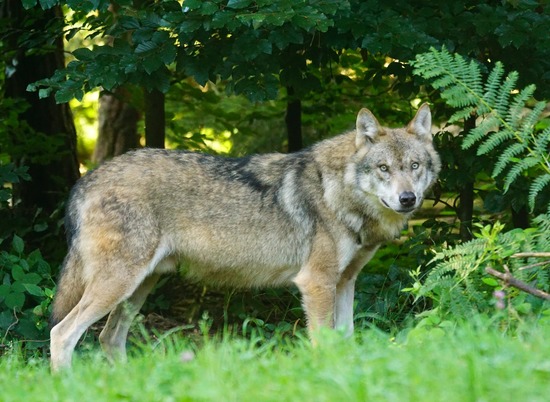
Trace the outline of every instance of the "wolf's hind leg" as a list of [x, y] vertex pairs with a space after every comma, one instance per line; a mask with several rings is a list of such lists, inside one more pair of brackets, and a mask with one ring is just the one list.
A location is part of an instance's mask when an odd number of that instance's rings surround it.
[[70, 366], [74, 349], [79, 339], [89, 327], [114, 309], [122, 301], [134, 293], [139, 284], [143, 281], [143, 277], [134, 277], [111, 275], [105, 277], [98, 274], [86, 287], [82, 297], [78, 303], [63, 320], [56, 325], [50, 332], [51, 340], [51, 366], [53, 371], [57, 371], [62, 368]]
[[111, 312], [105, 325], [99, 337], [100, 342], [103, 349], [109, 360], [119, 360], [126, 361], [126, 342], [128, 332], [133, 320], [143, 305], [148, 295], [158, 281], [160, 275], [154, 273], [144, 279], [144, 280], [127, 300], [118, 304], [115, 309]]

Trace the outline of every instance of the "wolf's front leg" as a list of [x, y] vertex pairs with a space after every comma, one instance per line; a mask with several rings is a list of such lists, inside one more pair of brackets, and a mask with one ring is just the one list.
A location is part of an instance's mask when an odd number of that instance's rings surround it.
[[355, 277], [353, 278], [345, 278], [341, 279], [336, 289], [335, 312], [335, 328], [344, 331], [345, 336], [352, 336], [354, 329], [353, 314], [353, 310], [355, 283]]
[[353, 318], [354, 308], [354, 296], [356, 279], [359, 273], [365, 265], [372, 257], [379, 246], [377, 246], [361, 249], [341, 275], [336, 288], [335, 311], [335, 328], [343, 330], [346, 336], [352, 336], [354, 329], [354, 322]]
[[336, 285], [329, 283], [324, 283], [321, 281], [317, 281], [318, 278], [313, 279], [305, 275], [300, 275], [294, 280], [301, 293], [302, 297], [302, 303], [307, 319], [308, 331], [311, 337], [316, 330], [320, 327], [334, 327], [334, 312], [336, 289]]
[[336, 287], [338, 280], [338, 264], [336, 258], [336, 247], [331, 237], [324, 233], [317, 233], [313, 243], [311, 253], [307, 262], [302, 268], [294, 280], [302, 296], [302, 304], [305, 311], [310, 338], [319, 327], [334, 327], [334, 313], [336, 294]]

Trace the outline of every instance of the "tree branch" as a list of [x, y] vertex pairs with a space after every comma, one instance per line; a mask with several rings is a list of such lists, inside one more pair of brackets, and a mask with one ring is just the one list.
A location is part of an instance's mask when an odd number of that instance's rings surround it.
[[512, 275], [505, 265], [505, 272], [504, 273], [496, 270], [490, 267], [486, 267], [486, 272], [491, 275], [505, 282], [505, 284], [515, 287], [519, 289], [528, 293], [546, 300], [550, 301], [550, 294], [537, 289], [514, 277]]

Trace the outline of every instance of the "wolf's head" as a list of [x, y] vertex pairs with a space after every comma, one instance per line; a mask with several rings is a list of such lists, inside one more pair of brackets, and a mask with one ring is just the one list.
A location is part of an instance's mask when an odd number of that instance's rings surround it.
[[431, 114], [428, 105], [423, 104], [411, 122], [404, 128], [393, 129], [382, 127], [372, 113], [367, 109], [362, 109], [357, 116], [356, 129], [356, 157], [354, 181], [368, 203], [380, 212], [391, 211], [401, 214], [408, 214], [421, 206], [426, 191], [434, 183], [441, 168], [441, 163], [438, 155], [433, 147], [431, 129]]

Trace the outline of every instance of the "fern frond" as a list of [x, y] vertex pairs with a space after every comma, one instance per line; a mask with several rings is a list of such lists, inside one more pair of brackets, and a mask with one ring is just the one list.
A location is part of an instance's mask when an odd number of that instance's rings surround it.
[[550, 174], [550, 158], [549, 151], [550, 137], [550, 126], [544, 130], [536, 135], [534, 135], [534, 140], [535, 147], [534, 145], [533, 151], [536, 155], [540, 157], [543, 162], [542, 166], [544, 171]]
[[513, 162], [513, 158], [515, 158], [526, 150], [527, 144], [521, 142], [517, 142], [512, 144], [507, 148], [503, 152], [499, 157], [496, 163], [492, 173], [492, 177], [496, 178], [504, 171], [508, 164]]
[[469, 118], [477, 113], [477, 108], [474, 106], [468, 106], [463, 108], [456, 111], [449, 119], [449, 123], [455, 123]]
[[[464, 139], [462, 146], [463, 149], [468, 149], [477, 142], [484, 138], [490, 131], [498, 131], [500, 124], [500, 120], [496, 115], [490, 114], [484, 119], [472, 130], [468, 134]], [[480, 155], [479, 149], [477, 154]]]
[[508, 191], [512, 183], [524, 174], [534, 179], [529, 190], [529, 204], [532, 209], [536, 197], [547, 184], [546, 175], [550, 175], [550, 157], [548, 148], [550, 143], [550, 127], [535, 135], [535, 127], [546, 105], [543, 101], [531, 108], [527, 105], [533, 97], [536, 87], [529, 85], [518, 91], [517, 86], [519, 75], [515, 70], [506, 75], [503, 63], [497, 62], [489, 74], [484, 85], [481, 84], [482, 76], [479, 65], [473, 61], [467, 61], [458, 54], [451, 55], [444, 47], [440, 52], [432, 48], [430, 52], [416, 56], [416, 61], [412, 62], [415, 73], [433, 81], [434, 88], [440, 89], [442, 98], [451, 106], [457, 109], [448, 122], [455, 122], [476, 115], [480, 117], [476, 127], [466, 134], [461, 145], [465, 151], [478, 143], [477, 155], [485, 155], [498, 149], [500, 153], [492, 173], [493, 179], [507, 171], [504, 181], [504, 190]]
[[473, 97], [471, 98], [476, 99], [477, 104], [477, 96], [483, 93], [483, 78], [480, 69], [480, 64], [472, 60], [468, 65], [466, 72], [465, 70], [466, 75], [462, 77], [463, 82], [469, 92], [472, 92]]
[[504, 186], [504, 190], [507, 191], [511, 185], [522, 173], [531, 168], [537, 165], [539, 162], [538, 158], [531, 156], [521, 159], [519, 159], [516, 163], [510, 170], [507, 175], [505, 179]]
[[478, 96], [476, 92], [482, 92], [482, 77], [478, 63], [474, 61], [467, 62], [464, 58], [459, 55], [452, 55], [444, 47], [441, 52], [431, 47], [430, 52], [417, 56], [415, 61], [411, 62], [414, 68], [415, 74], [420, 75], [432, 81], [432, 86], [437, 89], [443, 89], [441, 95], [451, 106], [463, 108], [467, 106], [476, 104]]
[[524, 141], [529, 142], [534, 139], [534, 129], [536, 124], [540, 119], [542, 113], [546, 106], [545, 102], [538, 102], [533, 108], [533, 109], [526, 113], [522, 120], [521, 120], [519, 129], [520, 129], [519, 133], [520, 139]]
[[507, 141], [514, 138], [514, 132], [504, 129], [503, 130], [497, 131], [488, 136], [486, 140], [481, 143], [478, 148], [477, 153], [478, 156], [484, 155], [488, 153]]
[[547, 173], [537, 177], [532, 183], [530, 187], [529, 192], [528, 203], [531, 210], [534, 208], [536, 200], [537, 195], [550, 183], [550, 174]]
[[483, 98], [484, 102], [480, 104], [478, 110], [478, 114], [482, 115], [491, 111], [489, 105], [495, 104], [501, 89], [501, 81], [505, 71], [502, 62], [497, 62], [488, 77], [485, 85]]
[[499, 116], [505, 117], [508, 110], [509, 101], [512, 91], [516, 88], [516, 84], [519, 76], [516, 71], [511, 71], [507, 76], [502, 83], [501, 87], [500, 87], [494, 108]]
[[508, 110], [506, 116], [506, 122], [511, 129], [517, 128], [522, 117], [522, 112], [525, 107], [528, 100], [531, 99], [536, 89], [535, 85], [529, 85], [519, 92], [514, 98], [512, 102], [508, 107]]

